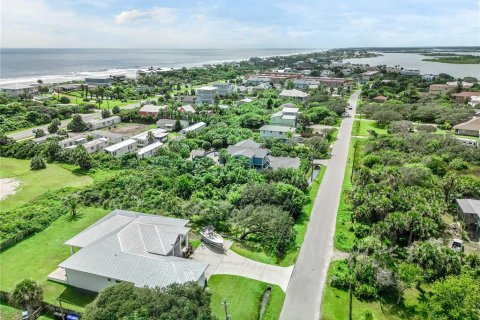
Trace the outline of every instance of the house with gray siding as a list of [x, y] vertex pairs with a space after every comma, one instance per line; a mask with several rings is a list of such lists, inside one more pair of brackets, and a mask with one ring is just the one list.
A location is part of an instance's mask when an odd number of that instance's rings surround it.
[[[156, 123], [157, 127], [168, 131], [172, 131], [174, 128], [177, 120], [173, 119], [159, 119]], [[182, 129], [188, 126], [188, 121], [183, 120], [179, 120]]]
[[261, 170], [265, 169], [269, 167], [269, 160], [267, 156], [270, 150], [262, 148], [260, 144], [252, 140], [246, 140], [236, 143], [238, 144], [228, 146], [226, 150], [232, 157], [237, 158], [246, 158], [250, 167], [256, 168]]
[[124, 282], [131, 283], [137, 287], [165, 287], [174, 283], [196, 282], [203, 287], [205, 283], [205, 271], [208, 267], [208, 263], [184, 259], [183, 253], [188, 244], [188, 234], [190, 230], [187, 226], [188, 220], [172, 218], [162, 216], [122, 210], [115, 210], [72, 238], [64, 243], [70, 247], [72, 255], [60, 264], [58, 269], [50, 275], [48, 279], [94, 292], [98, 292], [117, 283]]
[[294, 136], [293, 135], [295, 132], [295, 128], [285, 126], [273, 125], [264, 125], [259, 129], [261, 137], [266, 138], [288, 139], [290, 135]]
[[157, 141], [142, 148], [137, 151], [137, 157], [141, 159], [147, 158], [152, 156], [156, 155], [157, 150], [163, 146], [164, 144], [161, 142]]
[[133, 139], [128, 139], [123, 141], [105, 148], [104, 151], [109, 154], [115, 157], [120, 157], [126, 154], [133, 152], [137, 150], [137, 140]]
[[474, 232], [477, 238], [480, 237], [480, 199], [456, 199], [458, 207], [458, 212], [460, 217], [464, 222], [466, 227]]
[[95, 130], [100, 129], [106, 127], [113, 126], [121, 122], [121, 118], [118, 116], [113, 116], [107, 118], [88, 121], [86, 122], [88, 130]]
[[109, 145], [109, 140], [105, 138], [98, 138], [100, 139], [95, 139], [91, 141], [84, 143], [83, 145], [87, 152], [88, 153], [90, 154], [101, 150]]
[[94, 131], [90, 133], [95, 139], [105, 138], [109, 140], [109, 144], [114, 144], [130, 139], [126, 136], [121, 134], [108, 131], [98, 130]]
[[202, 122], [198, 122], [181, 130], [180, 133], [180, 134], [184, 136], [188, 134], [190, 132], [198, 132], [202, 130], [206, 127], [206, 123]]

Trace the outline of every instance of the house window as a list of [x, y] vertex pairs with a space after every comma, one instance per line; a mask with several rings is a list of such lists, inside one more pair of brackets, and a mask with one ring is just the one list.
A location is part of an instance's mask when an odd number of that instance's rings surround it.
[[111, 279], [109, 278], [106, 279], [109, 281], [111, 281]]

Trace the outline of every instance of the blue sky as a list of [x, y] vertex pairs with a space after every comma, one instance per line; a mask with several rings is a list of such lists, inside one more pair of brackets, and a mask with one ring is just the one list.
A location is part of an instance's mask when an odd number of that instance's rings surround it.
[[319, 0], [315, 1], [299, 0], [292, 1], [280, 0], [212, 0], [208, 1], [172, 0], [157, 1], [149, 0], [1, 0], [1, 26], [0, 47], [43, 47], [172, 48], [324, 48], [370, 46], [427, 46], [480, 45], [480, 0]]

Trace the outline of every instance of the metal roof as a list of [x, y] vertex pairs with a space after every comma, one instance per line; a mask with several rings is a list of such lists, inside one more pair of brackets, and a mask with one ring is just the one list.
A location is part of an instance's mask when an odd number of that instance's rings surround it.
[[480, 131], [480, 117], [475, 117], [470, 120], [466, 122], [459, 124], [458, 124], [453, 127], [454, 129], [467, 130], [476, 131]]
[[129, 145], [136, 144], [137, 142], [136, 140], [132, 139], [128, 139], [110, 146], [104, 149], [105, 150], [109, 152], [117, 151], [118, 150]]
[[263, 131], [282, 132], [293, 132], [296, 130], [293, 128], [284, 126], [270, 125], [264, 125], [258, 130]]
[[142, 148], [137, 151], [137, 154], [141, 155], [152, 150], [154, 150], [161, 147], [164, 144], [161, 142], [155, 142], [153, 143], [148, 145]]
[[130, 282], [139, 287], [162, 287], [174, 283], [182, 283], [190, 281], [197, 281], [203, 274], [209, 263], [193, 261], [169, 255], [180, 235], [186, 235], [190, 230], [186, 226], [188, 220], [172, 218], [129, 211], [115, 210], [73, 238], [65, 243], [83, 248], [59, 265], [63, 268], [97, 275], [117, 280]]
[[165, 105], [160, 105], [162, 106], [150, 104], [147, 104], [143, 106], [139, 109], [139, 112], [157, 112], [158, 114], [159, 110], [167, 109], [166, 108], [168, 107]]
[[457, 202], [461, 209], [463, 213], [472, 214], [477, 214], [480, 218], [480, 200], [472, 199], [456, 199]]
[[238, 147], [255, 148], [260, 148], [261, 146], [261, 144], [254, 141], [250, 139], [249, 139], [238, 142], [234, 145]]

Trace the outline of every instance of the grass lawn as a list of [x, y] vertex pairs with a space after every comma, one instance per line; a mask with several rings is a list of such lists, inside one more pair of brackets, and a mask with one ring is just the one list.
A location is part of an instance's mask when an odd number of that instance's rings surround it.
[[[1, 302], [0, 305], [0, 319], [5, 320], [16, 320], [20, 319], [21, 314], [21, 310], [16, 309], [9, 306]], [[35, 319], [42, 320], [49, 320], [53, 319], [45, 316], [41, 316]]]
[[212, 294], [211, 306], [213, 314], [220, 319], [225, 319], [225, 313], [223, 303], [226, 298], [228, 311], [231, 319], [254, 320], [258, 319], [261, 306], [261, 300], [265, 291], [269, 285], [272, 287], [272, 292], [265, 312], [263, 316], [262, 320], [275, 320], [279, 318], [285, 295], [285, 294], [278, 286], [242, 277], [230, 275], [212, 275], [208, 281], [208, 289]]
[[326, 167], [322, 166], [318, 175], [310, 187], [309, 192], [310, 203], [303, 208], [303, 213], [299, 218], [297, 222], [294, 226], [296, 232], [295, 247], [287, 253], [283, 259], [279, 261], [273, 256], [262, 251], [254, 251], [249, 248], [245, 247], [238, 243], [233, 244], [230, 249], [238, 254], [250, 259], [264, 263], [271, 264], [277, 264], [281, 266], [290, 266], [295, 263], [299, 253], [299, 251], [305, 237], [306, 232], [314, 201], [324, 175]]
[[84, 214], [81, 219], [74, 221], [67, 221], [65, 217], [61, 217], [55, 221], [46, 229], [22, 241], [10, 248], [0, 253], [0, 289], [9, 292], [14, 288], [17, 283], [27, 278], [40, 282], [44, 290], [44, 300], [53, 304], [58, 304], [56, 299], [60, 297], [69, 303], [62, 301], [62, 305], [66, 308], [82, 311], [85, 305], [91, 302], [95, 296], [90, 293], [47, 280], [47, 276], [56, 269], [58, 264], [70, 256], [69, 248], [63, 243], [104, 216], [107, 212], [106, 210], [88, 207], [84, 209]]
[[[98, 107], [95, 97], [88, 102], [83, 101], [83, 99], [80, 92], [78, 91], [74, 91], [64, 94], [60, 94], [60, 96], [65, 96], [71, 100], [70, 103], [74, 103], [79, 105], [92, 104], [96, 105]], [[139, 100], [128, 100], [125, 102], [121, 100], [115, 99], [111, 100], [103, 99], [101, 105], [100, 104], [101, 109], [111, 109], [116, 106], [123, 106], [128, 105], [139, 102]], [[153, 99], [153, 97], [151, 97], [145, 100]], [[144, 100], [146, 99], [141, 99]]]
[[354, 123], [352, 132], [352, 136], [369, 136], [369, 130], [373, 130], [379, 134], [387, 134], [387, 130], [386, 129], [377, 127], [376, 122], [375, 120], [366, 119], [362, 119], [356, 118]]
[[[415, 289], [411, 289], [404, 293], [404, 299], [400, 305], [396, 305], [394, 296], [391, 301], [381, 303], [376, 301], [372, 302], [361, 301], [354, 297], [352, 305], [352, 310], [353, 319], [361, 319], [364, 314], [369, 311], [373, 315], [373, 319], [378, 320], [389, 320], [412, 319], [418, 302], [419, 292]], [[348, 291], [335, 288], [329, 285], [336, 262], [332, 262], [328, 272], [328, 281], [325, 290], [322, 302], [322, 320], [327, 320], [348, 319], [349, 303], [349, 295]]]
[[92, 182], [92, 178], [86, 175], [76, 173], [72, 170], [68, 170], [63, 166], [56, 164], [48, 164], [46, 169], [35, 171], [30, 170], [30, 161], [8, 158], [0, 158], [0, 178], [13, 178], [20, 181], [20, 185], [15, 194], [9, 196], [5, 199], [0, 201], [0, 210], [8, 210], [26, 203], [41, 195], [47, 191], [68, 187], [78, 187], [87, 185]]

